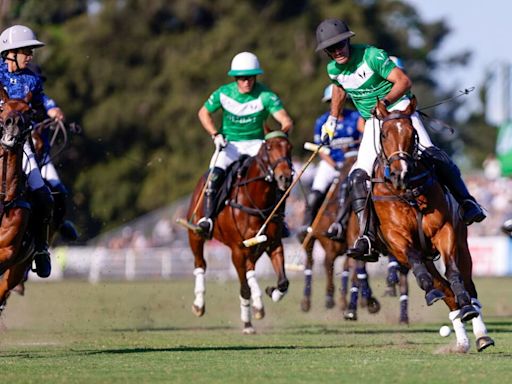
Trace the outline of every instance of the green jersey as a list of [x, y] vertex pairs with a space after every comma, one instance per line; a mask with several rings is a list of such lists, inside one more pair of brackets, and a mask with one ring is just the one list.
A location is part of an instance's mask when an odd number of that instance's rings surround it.
[[259, 139], [264, 139], [264, 123], [269, 114], [273, 114], [284, 108], [278, 96], [261, 83], [256, 82], [251, 92], [243, 94], [239, 92], [236, 82], [223, 85], [213, 92], [203, 106], [211, 113], [222, 107], [223, 113], [222, 128], [218, 131], [223, 134], [228, 141], [241, 141]]
[[[369, 45], [351, 45], [351, 49], [349, 61], [345, 64], [338, 64], [334, 60], [328, 63], [327, 68], [328, 75], [333, 83], [342, 87], [352, 99], [357, 109], [363, 118], [367, 119], [371, 117], [371, 109], [376, 105], [377, 99], [383, 99], [388, 93], [394, 84], [386, 79], [389, 74], [396, 66], [385, 51]], [[408, 93], [404, 98], [411, 96]]]

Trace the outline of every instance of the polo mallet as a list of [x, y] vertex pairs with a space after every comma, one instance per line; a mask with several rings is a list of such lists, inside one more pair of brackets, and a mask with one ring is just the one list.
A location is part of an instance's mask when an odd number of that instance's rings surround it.
[[[189, 221], [184, 218], [180, 218], [176, 219], [176, 222], [186, 228], [193, 231], [197, 231], [197, 226], [192, 223], [200, 206], [204, 199], [205, 191], [206, 193], [207, 186], [212, 176], [213, 172], [209, 171], [208, 175], [199, 197], [197, 201]], [[213, 157], [212, 166], [212, 170], [215, 166], [218, 158], [222, 148], [216, 148]]]
[[328, 206], [330, 201], [334, 195], [337, 189], [337, 185], [339, 184], [339, 177], [336, 177], [331, 184], [325, 197], [311, 225], [308, 229], [308, 232], [302, 243], [302, 247], [305, 249], [307, 245], [313, 236], [316, 228], [320, 222], [324, 213]]
[[298, 175], [291, 184], [285, 192], [279, 201], [265, 221], [255, 236], [243, 241], [243, 245], [246, 247], [251, 247], [264, 242], [267, 241], [267, 236], [262, 234], [266, 227], [276, 212], [287, 197], [293, 188], [300, 179], [302, 175], [306, 169], [314, 159], [324, 145], [319, 145], [313, 152], [308, 161], [304, 165]]

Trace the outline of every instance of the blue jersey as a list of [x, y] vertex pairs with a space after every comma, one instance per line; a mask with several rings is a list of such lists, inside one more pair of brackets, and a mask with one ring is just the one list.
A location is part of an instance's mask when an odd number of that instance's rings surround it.
[[10, 98], [19, 99], [23, 99], [27, 96], [29, 92], [32, 93], [32, 98], [30, 103], [33, 108], [43, 108], [47, 111], [52, 108], [57, 107], [55, 101], [46, 95], [43, 90], [43, 83], [41, 77], [37, 75], [28, 69], [24, 69], [20, 71], [12, 72], [8, 72], [7, 63], [0, 63], [0, 83], [7, 92]]
[[[339, 120], [335, 130], [333, 138], [331, 141], [331, 146], [330, 157], [337, 163], [341, 163], [345, 160], [344, 151], [338, 147], [336, 142], [343, 142], [339, 139], [344, 139], [351, 138], [355, 140], [359, 139], [361, 134], [357, 129], [357, 122], [360, 116], [359, 112], [348, 109], [343, 109], [343, 120]], [[315, 122], [314, 141], [317, 145], [321, 143], [321, 128], [329, 116], [330, 112], [328, 111], [319, 117]], [[351, 149], [356, 149], [359, 144], [353, 144], [348, 147]]]

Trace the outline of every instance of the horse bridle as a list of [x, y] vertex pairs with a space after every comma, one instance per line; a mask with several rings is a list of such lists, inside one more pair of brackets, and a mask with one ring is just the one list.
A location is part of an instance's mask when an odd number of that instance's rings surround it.
[[293, 176], [293, 165], [290, 158], [286, 156], [283, 156], [272, 162], [269, 161], [269, 149], [265, 140], [263, 143], [265, 153], [262, 160], [258, 159], [258, 164], [265, 174], [264, 178], [267, 182], [271, 183], [275, 180], [274, 175], [275, 177], [275, 170], [280, 163], [285, 162], [292, 171]]
[[[4, 148], [8, 150], [13, 148], [21, 144], [25, 141], [28, 134], [32, 129], [32, 123], [30, 118], [26, 119], [24, 112], [18, 111], [12, 111], [10, 115], [4, 120], [0, 118], [0, 131], [3, 135], [3, 131], [6, 125], [17, 125], [20, 130], [19, 134], [15, 137], [13, 146], [7, 145], [0, 140], [0, 143]], [[11, 115], [15, 113], [14, 117]]]
[[[402, 160], [406, 162], [407, 164], [412, 165], [414, 164], [418, 157], [418, 148], [419, 140], [418, 135], [415, 129], [413, 127], [413, 135], [414, 145], [413, 149], [412, 154], [408, 152], [403, 150], [399, 150], [394, 152], [389, 155], [386, 155], [382, 141], [382, 128], [385, 123], [392, 120], [405, 119], [411, 120], [411, 116], [403, 113], [400, 111], [396, 111], [391, 113], [383, 119], [378, 119], [382, 122], [380, 139], [381, 151], [382, 156], [380, 156], [384, 164], [384, 174], [385, 178], [389, 178], [390, 174], [390, 166], [392, 162]], [[411, 123], [412, 126], [412, 120]]]

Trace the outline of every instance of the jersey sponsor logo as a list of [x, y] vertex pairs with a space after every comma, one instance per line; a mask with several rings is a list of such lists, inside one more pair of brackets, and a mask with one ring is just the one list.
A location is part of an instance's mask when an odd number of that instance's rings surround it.
[[222, 106], [224, 110], [234, 115], [239, 116], [245, 116], [253, 114], [264, 110], [263, 104], [260, 98], [250, 101], [246, 103], [241, 103], [226, 95], [221, 93], [220, 97], [220, 101]]
[[355, 72], [347, 74], [331, 75], [331, 79], [336, 80], [343, 88], [348, 89], [356, 89], [361, 87], [375, 72], [366, 64], [368, 63], [363, 63]]

